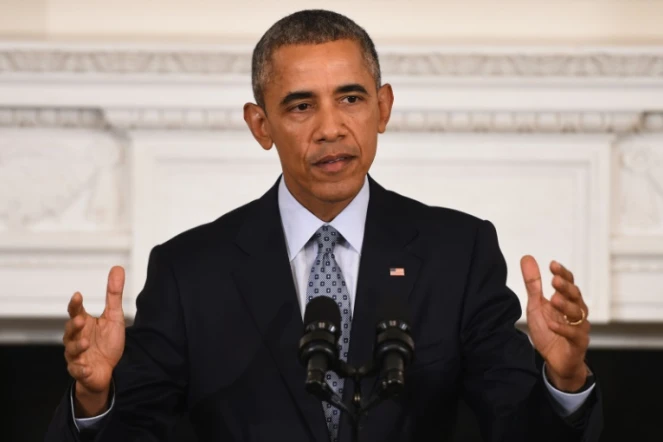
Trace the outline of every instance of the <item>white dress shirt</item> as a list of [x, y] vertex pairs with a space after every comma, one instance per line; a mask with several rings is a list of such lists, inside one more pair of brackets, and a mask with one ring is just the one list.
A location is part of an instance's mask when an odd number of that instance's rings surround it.
[[[345, 241], [336, 245], [334, 252], [337, 261], [343, 273], [350, 297], [351, 308], [353, 312], [362, 246], [369, 199], [369, 185], [367, 177], [362, 188], [346, 208], [329, 223], [322, 221], [300, 204], [289, 191], [282, 177], [278, 190], [278, 204], [290, 262], [302, 316], [304, 315], [306, 303], [306, 294], [310, 268], [317, 255], [316, 243], [310, 240], [315, 232], [324, 224], [330, 224], [344, 237]], [[557, 413], [563, 417], [570, 415], [582, 406], [594, 389], [594, 385], [582, 393], [572, 394], [559, 391], [550, 384], [543, 369], [544, 383], [556, 401], [555, 408]], [[81, 419], [74, 419], [78, 429], [95, 428], [114, 405], [114, 396], [108, 411], [97, 417]], [[74, 415], [73, 396], [72, 390], [72, 416]]]
[[356, 287], [367, 212], [369, 199], [369, 187], [367, 177], [363, 186], [357, 196], [349, 203], [347, 207], [330, 222], [326, 223], [318, 218], [299, 203], [288, 190], [283, 179], [280, 180], [278, 192], [278, 202], [288, 253], [301, 311], [303, 317], [306, 305], [306, 295], [311, 266], [318, 253], [316, 242], [310, 240], [320, 227], [326, 224], [333, 226], [342, 236], [345, 240], [335, 246], [334, 251], [335, 258], [342, 271], [350, 297], [351, 311], [354, 311]]

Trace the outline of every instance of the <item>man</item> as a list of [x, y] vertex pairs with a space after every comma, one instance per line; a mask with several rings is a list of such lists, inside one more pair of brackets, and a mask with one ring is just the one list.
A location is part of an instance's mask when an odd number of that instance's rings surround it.
[[[527, 318], [532, 341], [546, 363], [543, 371], [535, 366], [534, 351], [527, 337], [513, 326], [522, 313], [517, 298], [506, 286], [506, 268], [492, 224], [453, 210], [430, 207], [383, 189], [367, 175], [376, 153], [378, 134], [385, 132], [394, 100], [391, 85], [381, 83], [378, 57], [368, 34], [348, 18], [328, 11], [301, 11], [278, 21], [262, 38], [253, 52], [252, 79], [256, 104], [245, 104], [244, 117], [257, 142], [266, 150], [276, 146], [284, 174], [262, 198], [152, 249], [145, 286], [138, 298], [135, 322], [125, 330], [121, 301], [124, 271], [116, 266], [109, 274], [106, 309], [99, 319], [86, 314], [79, 292], [71, 298], [64, 339], [68, 370], [76, 381], [57, 409], [46, 440], [167, 441], [175, 416], [187, 410], [200, 439], [214, 441], [351, 441], [352, 430], [349, 420], [330, 404], [322, 404], [304, 390], [305, 368], [297, 361], [297, 345], [303, 331], [302, 315], [308, 301], [317, 296], [331, 296], [338, 302], [342, 315], [341, 356], [357, 366], [371, 357], [377, 306], [386, 296], [398, 296], [410, 306], [416, 351], [415, 362], [407, 369], [406, 394], [372, 409], [363, 422], [358, 436], [365, 441], [448, 440], [460, 396], [475, 410], [484, 441], [597, 440], [602, 423], [599, 397], [585, 359], [589, 338], [589, 313], [571, 272], [556, 262], [551, 263], [555, 293], [549, 302], [543, 297], [541, 276], [535, 259], [525, 256], [521, 263], [528, 293]], [[346, 398], [352, 396], [351, 386], [329, 373], [330, 384]], [[366, 393], [376, 380], [366, 379]]]

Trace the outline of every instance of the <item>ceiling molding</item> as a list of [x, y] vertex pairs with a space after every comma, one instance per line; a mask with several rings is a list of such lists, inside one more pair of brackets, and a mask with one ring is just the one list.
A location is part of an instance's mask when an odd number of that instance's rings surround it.
[[498, 111], [493, 112], [451, 111], [446, 112], [432, 111], [393, 112], [389, 125], [390, 130], [417, 132], [456, 132], [515, 133], [628, 133], [644, 130], [646, 126], [645, 122], [647, 118], [644, 114], [636, 112], [520, 112]]
[[[421, 132], [449, 132], [564, 133], [613, 133], [656, 132], [663, 131], [663, 113], [613, 112], [520, 112], [498, 111], [493, 112], [477, 111], [408, 111], [394, 110], [388, 127], [390, 131]], [[108, 129], [132, 130], [151, 129], [184, 130], [246, 130], [241, 109], [171, 109], [167, 108], [129, 109], [17, 108], [0, 107], [0, 127], [27, 128], [43, 127], [47, 128]]]
[[[401, 48], [385, 48], [379, 52], [384, 76], [474, 77], [479, 78], [608, 78], [617, 79], [638, 78], [663, 79], [663, 49], [656, 47], [626, 51], [621, 48], [595, 48], [586, 50], [533, 48], [484, 49], [480, 47], [456, 48]], [[78, 47], [70, 45], [15, 44], [0, 46], [0, 75], [15, 74], [72, 74], [81, 76], [94, 74], [131, 75], [185, 75], [208, 76], [238, 74], [244, 76], [251, 72], [251, 48], [221, 47], [162, 47], [120, 46]]]
[[64, 128], [87, 129], [105, 129], [107, 125], [102, 111], [97, 109], [73, 108], [51, 108], [47, 107], [39, 108], [30, 108], [18, 107], [14, 108], [6, 107], [0, 107], [0, 127], [25, 128]]

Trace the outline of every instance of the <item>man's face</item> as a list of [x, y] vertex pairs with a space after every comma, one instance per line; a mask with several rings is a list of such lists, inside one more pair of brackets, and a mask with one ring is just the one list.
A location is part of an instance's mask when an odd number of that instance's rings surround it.
[[377, 89], [372, 73], [363, 57], [359, 44], [350, 40], [340, 40], [317, 45], [291, 45], [280, 48], [273, 54], [269, 80], [264, 86], [265, 112], [256, 106], [245, 107], [245, 118], [263, 148], [270, 149], [273, 142], [277, 149], [288, 188], [302, 204], [310, 206], [322, 203], [337, 203], [351, 200], [361, 188], [365, 177], [375, 157], [378, 133], [384, 132], [391, 110], [393, 95], [389, 84]]

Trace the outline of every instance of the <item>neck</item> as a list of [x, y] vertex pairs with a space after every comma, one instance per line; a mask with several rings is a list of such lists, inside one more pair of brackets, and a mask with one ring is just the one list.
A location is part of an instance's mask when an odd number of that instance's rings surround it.
[[295, 185], [290, 185], [289, 181], [284, 174], [283, 178], [286, 186], [293, 197], [304, 207], [319, 219], [325, 222], [330, 222], [344, 210], [350, 203], [356, 195], [341, 201], [329, 201], [321, 200], [308, 192], [294, 190], [301, 190]]
[[340, 202], [329, 203], [315, 204], [306, 204], [300, 201], [301, 204], [305, 207], [318, 218], [323, 221], [327, 222], [331, 222], [337, 216], [348, 206], [352, 199], [351, 199]]

